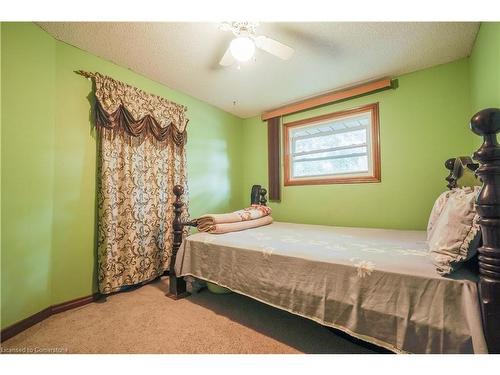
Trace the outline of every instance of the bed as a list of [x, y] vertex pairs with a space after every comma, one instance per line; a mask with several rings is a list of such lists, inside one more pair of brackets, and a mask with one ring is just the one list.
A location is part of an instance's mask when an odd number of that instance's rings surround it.
[[[169, 296], [177, 299], [188, 295], [183, 277], [190, 276], [212, 282], [265, 303], [343, 331], [353, 336], [397, 352], [426, 353], [499, 353], [500, 348], [500, 148], [495, 137], [500, 130], [500, 110], [488, 109], [477, 113], [471, 120], [472, 131], [484, 137], [484, 143], [474, 156], [481, 166], [471, 165], [484, 184], [475, 204], [480, 218], [483, 243], [477, 258], [447, 277], [439, 276], [428, 256], [425, 232], [381, 229], [347, 228], [275, 222], [268, 226], [219, 235], [199, 233], [183, 238], [185, 226], [196, 226], [196, 220], [183, 221], [182, 186], [173, 188], [177, 198], [174, 204], [174, 242], [170, 273]], [[252, 203], [265, 204], [265, 190], [257, 186], [251, 191]], [[457, 171], [452, 171], [446, 179], [452, 188]]]

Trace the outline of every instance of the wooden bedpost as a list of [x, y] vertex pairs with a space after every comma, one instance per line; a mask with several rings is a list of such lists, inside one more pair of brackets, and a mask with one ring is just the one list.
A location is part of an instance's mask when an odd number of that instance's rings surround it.
[[267, 195], [267, 190], [265, 188], [261, 188], [259, 193], [260, 195], [259, 204], [264, 206], [267, 204], [266, 193]]
[[448, 176], [444, 179], [448, 182], [447, 186], [449, 190], [453, 189], [457, 187], [458, 180], [464, 175], [465, 168], [475, 172], [479, 166], [479, 164], [473, 162], [469, 156], [461, 156], [459, 157], [447, 159], [445, 163], [445, 168], [449, 170], [450, 172]]
[[445, 161], [445, 168], [449, 170], [449, 175], [444, 179], [448, 182], [447, 186], [450, 190], [456, 187], [457, 185], [457, 180], [454, 175], [454, 169], [456, 158], [451, 158]]
[[484, 332], [490, 353], [500, 353], [500, 147], [497, 140], [497, 135], [500, 131], [500, 109], [490, 108], [476, 113], [471, 120], [470, 127], [474, 133], [482, 136], [484, 141], [481, 147], [473, 155], [474, 159], [480, 162], [480, 166], [475, 173], [481, 178], [483, 185], [476, 201], [477, 212], [480, 217], [479, 223], [481, 227], [483, 244], [478, 250], [479, 254], [478, 258], [480, 278], [479, 289]]
[[259, 199], [260, 201], [260, 197], [261, 185], [253, 185], [251, 191], [251, 196], [250, 201], [251, 205], [253, 205], [260, 204]]
[[175, 300], [186, 297], [190, 295], [186, 289], [186, 283], [184, 279], [176, 277], [175, 268], [175, 263], [178, 250], [182, 242], [183, 229], [184, 225], [181, 220], [182, 208], [184, 204], [181, 199], [181, 197], [184, 192], [184, 188], [179, 185], [175, 185], [173, 189], [176, 198], [173, 204], [174, 208], [173, 231], [173, 240], [172, 251], [169, 270], [169, 290], [166, 296]]

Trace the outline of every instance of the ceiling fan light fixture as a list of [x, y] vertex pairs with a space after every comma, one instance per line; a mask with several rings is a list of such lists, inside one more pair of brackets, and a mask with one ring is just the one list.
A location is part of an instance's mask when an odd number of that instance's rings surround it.
[[254, 41], [250, 38], [246, 36], [239, 36], [232, 40], [230, 44], [230, 50], [231, 54], [237, 61], [241, 62], [245, 62], [251, 59], [255, 52], [255, 45]]

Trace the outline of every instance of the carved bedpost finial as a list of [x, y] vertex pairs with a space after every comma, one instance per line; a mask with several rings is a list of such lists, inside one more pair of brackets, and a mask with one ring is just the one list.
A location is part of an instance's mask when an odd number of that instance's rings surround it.
[[173, 192], [174, 194], [177, 198], [178, 199], [181, 197], [184, 192], [184, 188], [180, 185], [175, 185], [173, 189]]
[[268, 191], [264, 188], [261, 188], [259, 193], [260, 195], [259, 203], [265, 206], [267, 202], [266, 196], [267, 192]]
[[454, 175], [454, 169], [456, 158], [451, 158], [445, 161], [445, 168], [449, 170], [450, 172], [448, 176], [444, 179], [448, 182], [447, 186], [450, 190], [456, 187], [457, 185], [457, 180]]
[[500, 131], [500, 109], [490, 108], [476, 113], [471, 120], [470, 127], [474, 133], [482, 136], [484, 140], [483, 144], [473, 155], [474, 159], [479, 161], [481, 165], [475, 172], [483, 182], [483, 186], [477, 197], [476, 206], [482, 233], [483, 245], [478, 249], [479, 253], [478, 259], [480, 276], [479, 286], [483, 323], [488, 348], [490, 353], [500, 353], [500, 147], [496, 136]]

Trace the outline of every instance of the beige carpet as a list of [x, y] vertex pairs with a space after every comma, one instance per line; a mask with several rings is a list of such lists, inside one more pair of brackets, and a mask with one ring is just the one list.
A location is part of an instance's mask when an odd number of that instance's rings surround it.
[[205, 290], [186, 299], [174, 301], [164, 296], [167, 286], [167, 280], [163, 279], [133, 290], [112, 295], [105, 300], [53, 316], [1, 344], [4, 352], [14, 349], [18, 351], [34, 350], [40, 352], [93, 353], [319, 353], [373, 353], [373, 351], [350, 340], [346, 339], [311, 321], [271, 307], [238, 294], [216, 295]]

